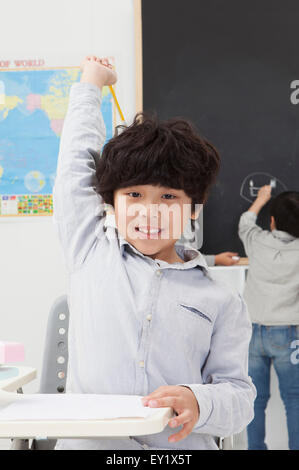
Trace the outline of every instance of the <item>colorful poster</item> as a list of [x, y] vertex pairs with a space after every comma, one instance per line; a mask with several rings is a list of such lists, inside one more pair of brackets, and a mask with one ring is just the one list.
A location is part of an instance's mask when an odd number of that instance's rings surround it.
[[[69, 94], [71, 85], [79, 80], [81, 73], [79, 67], [0, 70], [0, 81], [1, 85], [0, 96], [0, 217], [13, 216], [51, 215], [53, 210], [52, 199], [52, 191], [55, 178], [60, 137], [68, 104]], [[114, 112], [113, 98], [108, 87], [104, 87], [101, 110], [103, 114], [107, 132], [106, 139], [109, 140], [113, 136]]]

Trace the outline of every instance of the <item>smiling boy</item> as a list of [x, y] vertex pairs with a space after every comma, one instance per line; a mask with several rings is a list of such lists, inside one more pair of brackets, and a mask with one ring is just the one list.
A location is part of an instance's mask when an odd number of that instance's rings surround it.
[[81, 82], [72, 86], [68, 110], [62, 134], [54, 192], [54, 216], [69, 273], [68, 300], [70, 311], [67, 393], [127, 394], [143, 396], [144, 406], [173, 408], [176, 414], [164, 431], [158, 434], [115, 439], [59, 440], [55, 449], [217, 449], [218, 436], [224, 437], [240, 431], [252, 420], [255, 389], [247, 373], [248, 347], [252, 326], [243, 300], [210, 277], [204, 258], [199, 251], [176, 245], [189, 218], [195, 219], [218, 172], [219, 156], [213, 145], [198, 135], [191, 124], [179, 118], [160, 123], [157, 119], [138, 114], [130, 126], [124, 128], [105, 145], [100, 156], [105, 138], [105, 128], [100, 110], [102, 86], [115, 83], [116, 76], [106, 59], [89, 56], [83, 61]]

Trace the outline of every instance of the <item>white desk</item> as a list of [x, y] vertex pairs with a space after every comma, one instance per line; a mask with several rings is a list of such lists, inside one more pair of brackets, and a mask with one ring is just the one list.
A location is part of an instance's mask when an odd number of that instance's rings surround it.
[[247, 272], [249, 265], [245, 265], [241, 266], [235, 265], [233, 266], [217, 266], [209, 267], [213, 278], [226, 284], [230, 287], [238, 291], [242, 295], [244, 291]]
[[[212, 277], [216, 280], [223, 282], [225, 284], [242, 295], [244, 291], [247, 273], [249, 266], [247, 265], [235, 265], [231, 266], [221, 266], [209, 267], [209, 270], [211, 270]], [[247, 448], [247, 441], [246, 430], [243, 430], [241, 433], [234, 435], [233, 442], [234, 440], [234, 449], [243, 450]]]
[[20, 388], [36, 378], [37, 372], [35, 368], [27, 367], [4, 366], [0, 366], [0, 389], [9, 392], [14, 392]]
[[[173, 416], [173, 412], [172, 408], [159, 408], [155, 414], [147, 418], [128, 418], [105, 420], [91, 420], [49, 421], [0, 421], [0, 438], [8, 438], [29, 439], [37, 436], [51, 438], [91, 438], [117, 436], [132, 436], [159, 433], [167, 426], [169, 419]], [[0, 390], [7, 392], [13, 392], [32, 380], [36, 377], [36, 370], [28, 367], [21, 367], [19, 370], [19, 375], [8, 379], [1, 380], [1, 371], [0, 374]]]

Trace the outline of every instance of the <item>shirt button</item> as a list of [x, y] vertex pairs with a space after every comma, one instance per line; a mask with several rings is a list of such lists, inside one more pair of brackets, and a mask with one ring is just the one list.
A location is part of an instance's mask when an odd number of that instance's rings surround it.
[[143, 368], [145, 364], [144, 361], [140, 361], [139, 364], [139, 366]]
[[150, 321], [151, 321], [152, 317], [151, 313], [150, 315], [149, 313], [146, 317], [147, 320]]
[[161, 270], [157, 270], [156, 273], [157, 276], [160, 276], [162, 274]]

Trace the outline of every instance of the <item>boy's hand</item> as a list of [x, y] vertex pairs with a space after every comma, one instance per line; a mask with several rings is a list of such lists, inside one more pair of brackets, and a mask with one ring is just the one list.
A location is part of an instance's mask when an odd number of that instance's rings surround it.
[[257, 198], [256, 199], [253, 203], [248, 210], [250, 212], [254, 212], [257, 216], [263, 207], [271, 198], [271, 189], [272, 191], [271, 185], [265, 185], [259, 189]]
[[199, 408], [197, 400], [190, 388], [183, 386], [162, 386], [147, 396], [143, 397], [142, 400], [143, 405], [155, 408], [164, 407], [172, 407], [177, 414], [178, 415], [168, 421], [169, 426], [174, 428], [183, 425], [183, 428], [177, 433], [173, 434], [168, 438], [169, 442], [177, 442], [183, 439], [190, 434], [199, 417]]
[[215, 256], [215, 265], [230, 266], [235, 264], [238, 263], [239, 259], [238, 253], [232, 252], [223, 252], [216, 255]]
[[271, 199], [271, 192], [272, 188], [271, 185], [266, 185], [262, 187], [261, 187], [258, 192], [257, 200], [262, 203], [265, 204]]
[[113, 69], [107, 58], [99, 58], [95, 56], [87, 56], [82, 62], [80, 67], [82, 72], [81, 80], [79, 81], [84, 82], [91, 83], [97, 86], [101, 89], [103, 86], [107, 86], [116, 83], [117, 79], [116, 73]]

